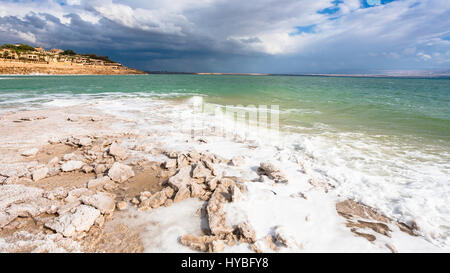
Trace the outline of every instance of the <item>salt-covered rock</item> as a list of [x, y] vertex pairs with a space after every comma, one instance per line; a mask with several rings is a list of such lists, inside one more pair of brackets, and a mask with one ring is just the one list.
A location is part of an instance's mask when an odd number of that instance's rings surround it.
[[110, 214], [114, 211], [115, 207], [114, 195], [107, 193], [103, 192], [99, 192], [91, 196], [83, 196], [81, 199], [82, 203], [92, 206], [98, 209], [103, 214]]
[[245, 157], [243, 156], [235, 156], [230, 160], [230, 164], [233, 166], [243, 166], [241, 165], [245, 164]]
[[167, 199], [166, 193], [163, 191], [159, 191], [140, 203], [140, 207], [141, 209], [150, 208], [157, 208], [164, 204]]
[[196, 165], [192, 172], [192, 177], [195, 178], [205, 178], [211, 175], [211, 171], [205, 167], [202, 163], [200, 163]]
[[25, 212], [33, 214], [37, 214], [46, 210], [48, 208], [44, 208], [47, 204], [42, 205], [42, 207], [39, 207], [45, 198], [42, 197], [43, 191], [42, 189], [15, 184], [5, 185], [0, 186], [0, 228], [1, 228], [8, 224], [13, 220]]
[[190, 191], [188, 187], [183, 187], [179, 189], [174, 198], [174, 202], [179, 202], [186, 199], [190, 197]]
[[135, 174], [131, 167], [127, 165], [117, 162], [115, 162], [109, 170], [108, 172], [108, 176], [114, 181], [120, 183], [124, 182], [135, 175]]
[[246, 222], [241, 222], [243, 223], [238, 224], [237, 228], [240, 238], [241, 241], [245, 241], [249, 243], [254, 243], [256, 240], [255, 230]]
[[39, 149], [35, 148], [33, 148], [22, 152], [21, 155], [27, 157], [35, 156], [38, 153]]
[[66, 198], [68, 194], [67, 190], [62, 187], [58, 187], [54, 189], [53, 190], [44, 192], [43, 196], [48, 199], [51, 200], [63, 199]]
[[193, 198], [197, 198], [203, 196], [205, 193], [205, 191], [201, 185], [196, 183], [193, 183], [189, 186], [191, 186], [191, 197]]
[[123, 160], [126, 159], [127, 155], [127, 150], [123, 147], [115, 142], [113, 143], [112, 143], [109, 149], [109, 154], [113, 156], [117, 159]]
[[168, 184], [176, 190], [178, 190], [184, 187], [186, 188], [191, 182], [190, 171], [191, 173], [191, 168], [189, 165], [178, 170], [178, 172], [168, 180]]
[[37, 169], [32, 172], [32, 177], [33, 181], [38, 181], [46, 177], [49, 171], [50, 170], [46, 167], [42, 167]]
[[49, 141], [48, 139], [49, 144], [56, 144], [61, 142], [59, 138], [55, 137], [50, 137]]
[[68, 212], [60, 216], [45, 223], [45, 226], [61, 234], [66, 237], [73, 237], [79, 234], [79, 233], [88, 231], [95, 222], [100, 215], [100, 211], [93, 207], [85, 205], [81, 205], [73, 209], [73, 214], [72, 212]]
[[259, 167], [258, 170], [259, 173], [267, 176], [271, 179], [278, 183], [281, 182], [287, 182], [287, 179], [285, 174], [277, 167], [273, 164], [269, 162], [265, 161], [267, 162], [261, 162]]
[[111, 180], [108, 176], [103, 176], [101, 177], [97, 177], [99, 178], [92, 179], [87, 182], [87, 188], [92, 189], [90, 188], [102, 187], [106, 184], [112, 181]]
[[177, 167], [177, 161], [174, 159], [170, 159], [164, 162], [164, 168], [167, 169], [172, 169]]
[[83, 167], [84, 163], [82, 161], [70, 160], [61, 165], [61, 170], [64, 172], [68, 172], [81, 169]]
[[121, 210], [126, 210], [128, 206], [128, 203], [124, 201], [118, 201], [116, 205], [117, 209], [123, 211]]

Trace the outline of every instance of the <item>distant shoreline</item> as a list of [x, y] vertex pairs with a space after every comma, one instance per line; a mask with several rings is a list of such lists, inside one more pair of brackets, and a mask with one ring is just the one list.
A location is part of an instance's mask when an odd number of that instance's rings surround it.
[[178, 72], [144, 71], [148, 74], [152, 74], [189, 75], [202, 75], [225, 76], [286, 76], [299, 77], [303, 76], [316, 77], [343, 77], [366, 78], [450, 78], [450, 73], [435, 74], [429, 75], [395, 75], [373, 74], [282, 74], [260, 73], [227, 73], [205, 72]]

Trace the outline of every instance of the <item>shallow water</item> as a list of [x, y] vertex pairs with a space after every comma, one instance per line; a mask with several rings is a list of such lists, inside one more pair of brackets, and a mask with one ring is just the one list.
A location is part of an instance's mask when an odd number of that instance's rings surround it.
[[[405, 221], [416, 221], [426, 238], [439, 245], [448, 245], [450, 232], [450, 113], [450, 79], [420, 79], [256, 76], [156, 75], [137, 76], [25, 76], [15, 77], [5, 76], [0, 79], [0, 112], [87, 103], [97, 103], [99, 108], [115, 114], [122, 114], [134, 119], [166, 118], [175, 124], [183, 122], [190, 118], [190, 106], [192, 99], [201, 97], [203, 102], [215, 105], [230, 105], [246, 107], [250, 105], [278, 105], [282, 142], [276, 144], [284, 149], [276, 156], [283, 157], [283, 152], [296, 154], [314, 170], [336, 186], [336, 192], [340, 195], [353, 198], [375, 207], [390, 216]], [[264, 141], [265, 135], [259, 135], [260, 140], [266, 145], [272, 145]], [[208, 118], [203, 125], [208, 126]]]

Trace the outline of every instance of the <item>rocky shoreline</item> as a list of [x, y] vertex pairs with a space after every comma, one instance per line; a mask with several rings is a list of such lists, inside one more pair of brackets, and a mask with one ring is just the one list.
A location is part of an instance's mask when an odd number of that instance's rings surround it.
[[[240, 167], [246, 160], [245, 156], [226, 158], [207, 151], [166, 149], [147, 141], [148, 136], [110, 128], [111, 122], [119, 123], [125, 121], [81, 107], [64, 108], [8, 113], [0, 116], [0, 122], [5, 131], [0, 134], [3, 144], [0, 150], [4, 155], [0, 162], [0, 252], [145, 252], [140, 228], [136, 228], [131, 221], [115, 221], [136, 213], [146, 213], [181, 204], [188, 199], [197, 199], [202, 205], [198, 209], [195, 217], [204, 224], [200, 233], [186, 233], [179, 237], [177, 243], [194, 251], [213, 252], [223, 252], [236, 245], [246, 246], [247, 251], [259, 252], [301, 251], [305, 246], [281, 226], [275, 225], [271, 233], [259, 237], [251, 221], [229, 221], [229, 205], [237, 204], [246, 197], [252, 183], [264, 183], [271, 187], [289, 183], [289, 178], [282, 169], [269, 161], [262, 161], [255, 170], [259, 178], [255, 181], [250, 181], [223, 171], [229, 167]], [[383, 215], [372, 208], [351, 200], [344, 200], [336, 203], [336, 213], [340, 215], [347, 231], [371, 244], [382, 237], [386, 251], [397, 252], [395, 244], [389, 240], [396, 229], [413, 238], [419, 235], [418, 227], [411, 223], [400, 223]], [[307, 202], [309, 197], [316, 193], [327, 195], [333, 186], [319, 179], [309, 179], [310, 191], [300, 192], [289, 197], [300, 202]], [[44, 127], [46, 131], [32, 139], [27, 138], [31, 132], [35, 132]], [[209, 143], [206, 137], [191, 140], [199, 143]], [[145, 155], [150, 155], [161, 160], [149, 160]], [[310, 222], [311, 215], [304, 218], [305, 223]]]

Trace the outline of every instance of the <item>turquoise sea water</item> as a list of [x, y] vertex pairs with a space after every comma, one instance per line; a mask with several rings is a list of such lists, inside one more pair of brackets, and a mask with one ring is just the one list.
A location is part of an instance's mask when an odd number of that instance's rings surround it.
[[146, 103], [150, 104], [156, 101], [183, 102], [197, 96], [202, 96], [204, 102], [221, 105], [279, 105], [281, 129], [291, 138], [288, 146], [308, 159], [317, 171], [325, 175], [334, 183], [339, 194], [357, 199], [377, 208], [389, 215], [406, 221], [412, 219], [417, 222], [426, 236], [442, 245], [450, 246], [450, 139], [450, 79], [373, 78], [286, 76], [224, 76], [202, 75], [141, 75], [137, 76], [0, 76], [0, 112], [34, 109], [51, 106], [63, 106], [72, 101], [76, 103], [102, 101], [105, 108], [111, 103], [120, 101], [120, 107], [132, 106], [134, 111]]
[[[243, 105], [275, 104], [280, 106], [282, 124], [297, 127], [313, 128], [315, 124], [330, 125], [329, 129], [374, 134], [417, 137], [424, 141], [439, 141], [443, 144], [450, 141], [450, 79], [361, 78], [324, 77], [254, 76], [159, 75], [158, 75], [146, 75], [142, 76], [61, 76], [5, 77], [0, 82], [0, 105], [1, 109], [38, 105], [40, 102], [65, 95], [89, 95], [102, 98], [102, 94], [114, 92], [127, 93], [148, 93], [163, 96], [167, 99], [188, 97], [194, 94], [204, 95], [204, 101], [220, 104]], [[29, 105], [22, 105], [25, 101]]]

